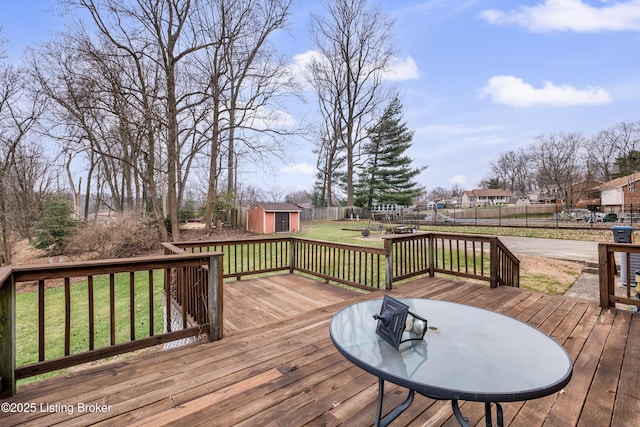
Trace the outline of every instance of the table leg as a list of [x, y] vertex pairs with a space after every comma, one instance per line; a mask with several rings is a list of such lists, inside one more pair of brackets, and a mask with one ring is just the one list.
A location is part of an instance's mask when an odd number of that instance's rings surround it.
[[503, 427], [503, 413], [502, 406], [499, 404], [501, 403], [496, 402], [496, 415], [497, 419], [498, 427]]
[[410, 389], [407, 397], [405, 401], [396, 407], [383, 418], [382, 417], [382, 411], [384, 392], [384, 380], [379, 377], [378, 386], [379, 384], [377, 410], [376, 414], [375, 427], [386, 427], [412, 404], [414, 397], [415, 391]]
[[[485, 402], [485, 418], [487, 427], [492, 427], [493, 423], [492, 424], [492, 419], [491, 402]], [[499, 402], [494, 402], [496, 406], [496, 410], [497, 426], [499, 427], [503, 427], [503, 411], [502, 407]]]
[[469, 427], [468, 421], [462, 414], [459, 407], [458, 403], [459, 402], [455, 399], [451, 401], [452, 403], [452, 407], [455, 417], [459, 423], [462, 427]]
[[492, 422], [491, 403], [489, 402], [485, 402], [485, 421], [486, 427], [492, 427], [493, 423]]
[[[462, 427], [469, 427], [468, 421], [462, 414], [459, 407], [457, 400], [452, 400], [452, 406], [454, 414], [457, 420]], [[486, 427], [493, 427], [492, 418], [491, 403], [486, 401], [485, 406], [485, 417]], [[496, 413], [497, 423], [498, 427], [503, 427], [503, 411], [502, 407], [499, 403], [495, 402], [496, 408]]]

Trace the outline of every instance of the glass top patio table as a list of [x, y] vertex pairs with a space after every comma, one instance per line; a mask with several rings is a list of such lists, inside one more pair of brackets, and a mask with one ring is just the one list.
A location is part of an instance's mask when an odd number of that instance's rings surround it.
[[[428, 329], [423, 340], [402, 343], [398, 351], [376, 334], [377, 321], [372, 316], [380, 313], [382, 299], [369, 300], [346, 307], [334, 315], [330, 324], [330, 336], [338, 351], [351, 362], [378, 377], [382, 388], [385, 380], [404, 387], [431, 398], [452, 401], [458, 420], [462, 423], [457, 406], [457, 400], [484, 402], [506, 402], [527, 400], [548, 395], [558, 391], [570, 381], [573, 367], [570, 356], [556, 341], [531, 326], [507, 316], [471, 306], [436, 300], [401, 298], [401, 302], [409, 305], [409, 311], [427, 319]], [[498, 421], [501, 425], [501, 408], [498, 404]]]

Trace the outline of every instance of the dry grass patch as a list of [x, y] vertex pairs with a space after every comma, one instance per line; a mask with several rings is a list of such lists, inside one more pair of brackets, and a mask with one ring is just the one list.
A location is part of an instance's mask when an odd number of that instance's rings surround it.
[[557, 295], [562, 295], [571, 287], [580, 275], [584, 267], [582, 263], [540, 257], [528, 256], [519, 254], [520, 264], [520, 287], [525, 289]]

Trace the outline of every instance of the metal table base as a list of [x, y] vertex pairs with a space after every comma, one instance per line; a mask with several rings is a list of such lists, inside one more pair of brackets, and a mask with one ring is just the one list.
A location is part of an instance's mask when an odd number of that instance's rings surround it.
[[[384, 395], [384, 380], [379, 378], [378, 381], [378, 399], [375, 423], [375, 427], [387, 427], [410, 406], [413, 402], [415, 394], [414, 390], [409, 389], [407, 397], [404, 402], [400, 404], [382, 418], [382, 411]], [[463, 416], [458, 405], [458, 400], [451, 400], [454, 415], [456, 419], [462, 427], [469, 427], [468, 419]], [[492, 411], [491, 407], [492, 403], [486, 401], [485, 406], [485, 417], [486, 427], [493, 427], [492, 416]], [[497, 427], [503, 427], [503, 410], [501, 404], [497, 402], [493, 402], [496, 406]]]

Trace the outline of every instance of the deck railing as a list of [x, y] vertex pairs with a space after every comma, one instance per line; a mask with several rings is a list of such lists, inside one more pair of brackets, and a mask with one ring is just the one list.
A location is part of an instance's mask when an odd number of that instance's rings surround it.
[[[15, 381], [24, 378], [189, 337], [207, 334], [212, 341], [222, 337], [222, 314], [218, 303], [221, 299], [220, 253], [190, 254], [29, 266], [19, 266], [1, 269], [0, 278], [0, 374], [2, 381], [1, 396], [15, 394]], [[16, 310], [35, 313], [33, 325], [15, 325]], [[33, 355], [33, 359], [16, 367], [16, 351]], [[16, 289], [27, 286], [33, 288], [33, 292], [16, 295]]]
[[[417, 275], [441, 273], [489, 281], [492, 287], [501, 285], [518, 286], [518, 260], [495, 237], [440, 233], [417, 233], [410, 235], [385, 236], [384, 248], [376, 248], [284, 237], [215, 242], [185, 242], [165, 244], [165, 256], [6, 268], [0, 268], [0, 398], [15, 394], [15, 380], [143, 348], [205, 333], [213, 340], [222, 338], [222, 278], [240, 279], [244, 276], [285, 271], [304, 274], [368, 290], [393, 287], [394, 283]], [[21, 298], [20, 309], [38, 312], [34, 325], [19, 325], [21, 334], [32, 340], [31, 346], [36, 349], [34, 359], [16, 367], [16, 290], [21, 286], [30, 286], [35, 291], [26, 293], [31, 299], [28, 303]], [[105, 342], [99, 342], [98, 336], [105, 337]], [[52, 342], [61, 343], [55, 349]]]
[[217, 242], [198, 241], [172, 243], [176, 247], [191, 253], [202, 253], [212, 250], [224, 252], [223, 277], [239, 279], [244, 276], [278, 271], [301, 272], [331, 281], [365, 289], [392, 289], [394, 283], [419, 275], [441, 273], [487, 281], [492, 286], [519, 286], [519, 261], [500, 241], [497, 237], [448, 233], [416, 233], [414, 234], [384, 236], [384, 248], [376, 248], [288, 237], [247, 239], [235, 241]]
[[[625, 243], [600, 243], [598, 246], [599, 272], [600, 306], [604, 308], [615, 307], [617, 303], [640, 308], [640, 300], [636, 298], [636, 290], [633, 284], [636, 272], [640, 267], [640, 245]], [[618, 270], [616, 263], [616, 253], [620, 258], [620, 285], [624, 286], [623, 292], [616, 292], [616, 277]]]
[[491, 287], [502, 286], [519, 286], [519, 261], [504, 245], [497, 237], [448, 233], [420, 233], [401, 236], [396, 236], [385, 238], [385, 248], [390, 255], [393, 282], [424, 274], [434, 275], [440, 273], [480, 280], [489, 282]]
[[[223, 278], [234, 278], [239, 279], [244, 276], [281, 271], [290, 270], [290, 244], [291, 238], [285, 237], [277, 237], [265, 239], [244, 239], [228, 241], [208, 241], [174, 242], [171, 247], [180, 249], [193, 254], [216, 252], [224, 253], [223, 267]], [[177, 253], [171, 249], [165, 244], [165, 253]]]
[[292, 270], [322, 278], [326, 281], [331, 281], [367, 290], [384, 288], [386, 281], [384, 266], [386, 251], [381, 248], [374, 248], [294, 238], [291, 240], [292, 250], [291, 264]]

